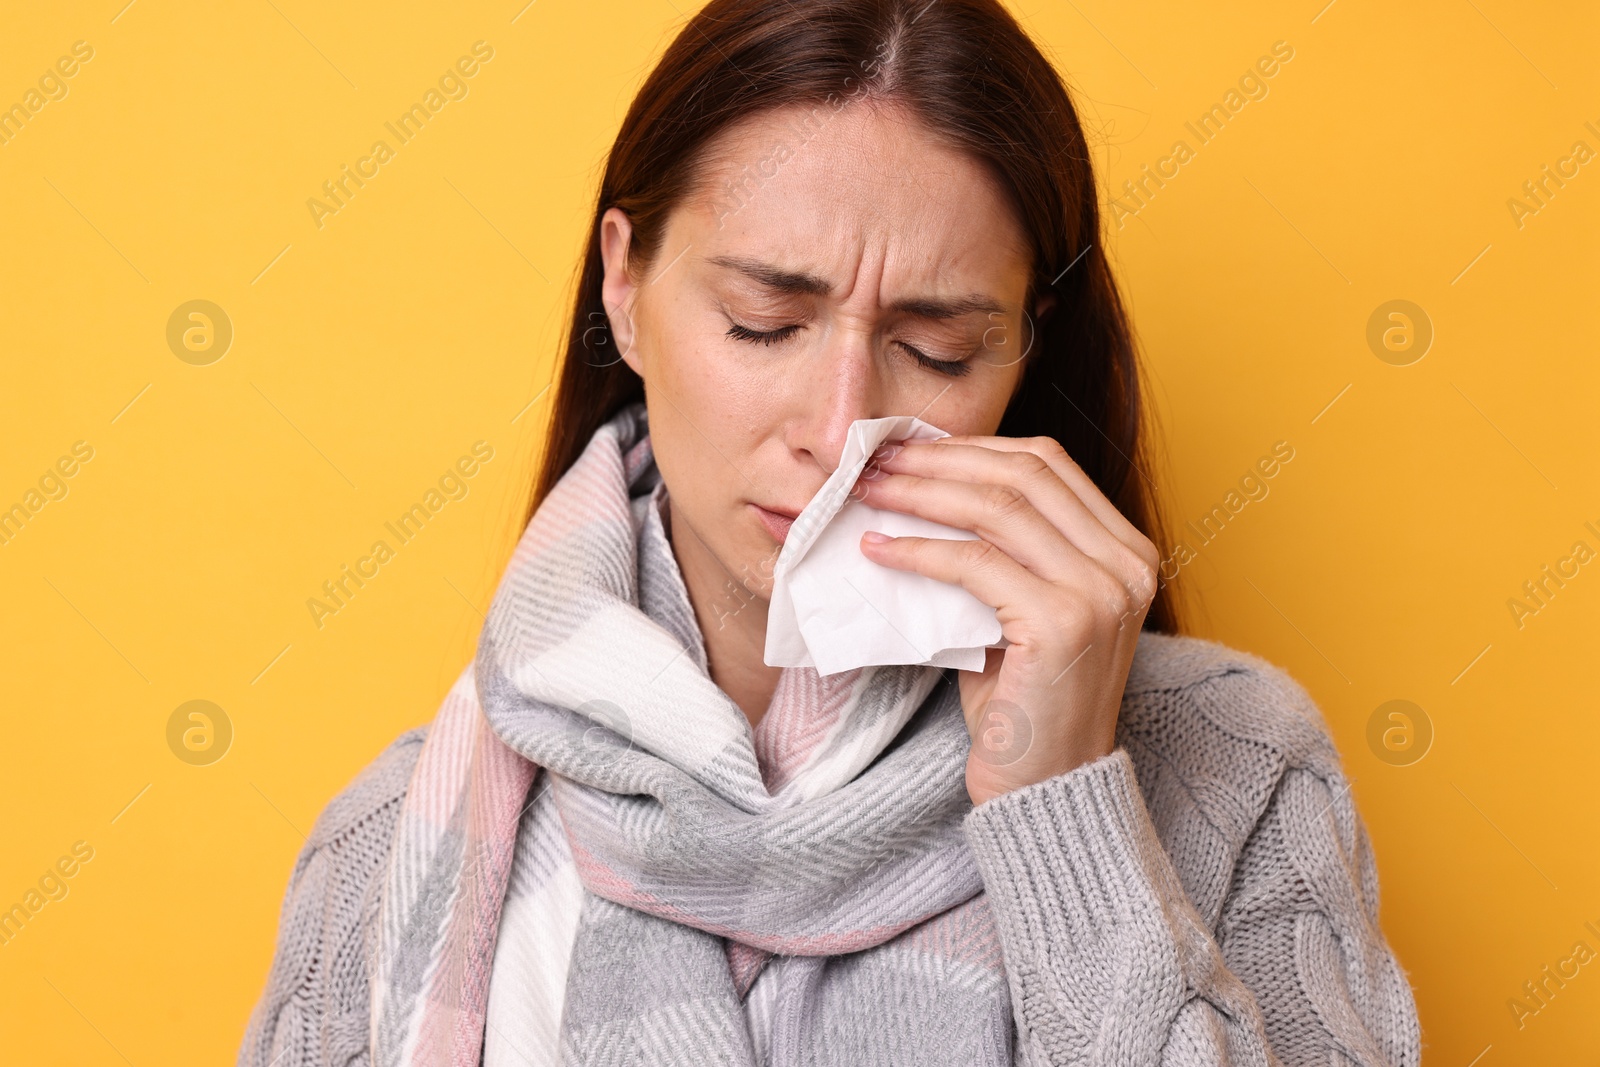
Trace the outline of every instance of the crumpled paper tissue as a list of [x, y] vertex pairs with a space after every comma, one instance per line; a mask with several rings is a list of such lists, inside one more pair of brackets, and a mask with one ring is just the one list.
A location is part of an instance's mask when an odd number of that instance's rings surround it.
[[948, 539], [978, 539], [975, 533], [900, 512], [873, 508], [850, 493], [873, 452], [885, 441], [930, 440], [950, 435], [913, 415], [857, 420], [849, 428], [839, 466], [792, 524], [774, 568], [763, 662], [770, 666], [813, 666], [823, 677], [865, 665], [912, 664], [983, 670], [988, 647], [1007, 647], [995, 609], [958, 585], [880, 564], [861, 554], [861, 533], [871, 529], [892, 536], [920, 536]]

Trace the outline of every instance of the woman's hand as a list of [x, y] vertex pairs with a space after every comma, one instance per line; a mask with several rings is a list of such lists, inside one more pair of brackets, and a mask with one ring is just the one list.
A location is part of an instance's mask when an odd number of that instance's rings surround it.
[[1157, 591], [1158, 549], [1113, 506], [1054, 439], [981, 436], [949, 436], [879, 449], [864, 470], [852, 494], [873, 507], [907, 513], [977, 534], [977, 541], [864, 534], [860, 550], [874, 562], [956, 584], [995, 609], [1009, 647], [988, 650], [984, 670], [959, 672], [961, 700], [973, 743], [965, 777], [973, 804], [1060, 774], [1110, 753], [1125, 684], [1144, 617]]

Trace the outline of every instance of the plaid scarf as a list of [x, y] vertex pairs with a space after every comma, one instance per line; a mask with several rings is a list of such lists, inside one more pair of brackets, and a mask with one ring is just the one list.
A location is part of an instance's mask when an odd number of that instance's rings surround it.
[[565, 988], [558, 1047], [536, 1063], [755, 1065], [754, 1045], [740, 1002], [773, 954], [786, 956], [766, 1044], [771, 1064], [1012, 1063], [1013, 1030], [999, 943], [961, 822], [971, 807], [963, 777], [970, 744], [954, 679], [939, 667], [904, 665], [859, 668], [830, 719], [801, 704], [816, 687], [782, 684], [767, 717], [807, 727], [808, 738], [771, 793], [744, 713], [705, 672], [703, 647], [670, 545], [640, 537], [642, 502], [659, 485], [642, 402], [634, 402], [601, 427], [531, 520], [497, 591], [471, 668], [451, 692], [432, 726], [403, 802], [383, 890], [372, 982], [373, 1064], [475, 1067], [480, 1060], [497, 932], [521, 815], [539, 783], [551, 790], [584, 889], [575, 943], [558, 988]]

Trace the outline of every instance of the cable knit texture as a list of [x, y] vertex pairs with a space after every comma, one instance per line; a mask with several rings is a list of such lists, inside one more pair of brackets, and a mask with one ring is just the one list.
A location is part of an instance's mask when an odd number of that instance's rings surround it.
[[489, 611], [477, 651], [426, 731], [406, 734], [324, 812], [291, 878], [274, 966], [239, 1057], [251, 1067], [367, 1063], [388, 1067], [515, 1067], [532, 1064], [764, 1067], [946, 1065], [1416, 1064], [1419, 1040], [1411, 993], [1379, 930], [1373, 857], [1324, 723], [1302, 689], [1268, 663], [1201, 640], [1141, 633], [1120, 711], [1117, 749], [1102, 760], [973, 806], [963, 784], [971, 746], [953, 669], [881, 665], [823, 681], [813, 668], [785, 668], [762, 738], [710, 674], [703, 636], [665, 529], [665, 492], [640, 401], [604, 423], [528, 524]]
[[[994, 798], [970, 810], [963, 821], [1002, 944], [1018, 1065], [1155, 1064], [1415, 1065], [1420, 1061], [1420, 1034], [1411, 989], [1379, 929], [1375, 864], [1368, 839], [1321, 717], [1302, 689], [1277, 667], [1211, 641], [1142, 634], [1123, 701], [1115, 753], [1065, 774]], [[424, 733], [404, 734], [325, 810], [296, 863], [283, 907], [277, 955], [239, 1055], [240, 1067], [368, 1064], [368, 960], [376, 935], [376, 897], [396, 818]]]
[[277, 950], [263, 994], [253, 1014], [238, 1060], [242, 1064], [364, 1065], [369, 1063], [370, 962], [377, 935], [378, 896], [398, 814], [412, 771], [426, 735], [426, 727], [404, 732], [324, 809], [297, 858], [281, 912]]

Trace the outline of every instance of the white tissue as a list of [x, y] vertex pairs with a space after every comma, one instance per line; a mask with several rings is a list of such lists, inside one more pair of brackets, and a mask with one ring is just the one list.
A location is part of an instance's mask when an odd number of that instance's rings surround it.
[[996, 611], [960, 586], [873, 562], [859, 548], [862, 532], [873, 529], [890, 536], [921, 536], [946, 539], [977, 539], [977, 534], [900, 512], [874, 508], [851, 496], [851, 491], [872, 453], [885, 441], [936, 439], [950, 434], [911, 415], [854, 421], [849, 430], [838, 468], [792, 524], [775, 566], [769, 604], [764, 661], [769, 666], [813, 666], [823, 677], [865, 665], [918, 664], [982, 671], [988, 647], [1006, 647]]

